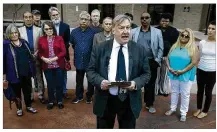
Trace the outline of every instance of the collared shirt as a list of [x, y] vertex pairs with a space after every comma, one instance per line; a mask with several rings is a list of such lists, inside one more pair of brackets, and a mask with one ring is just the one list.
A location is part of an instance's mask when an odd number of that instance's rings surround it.
[[[117, 64], [118, 58], [118, 54], [120, 47], [120, 45], [114, 38], [112, 50], [109, 63], [108, 68], [108, 80], [111, 82], [115, 82], [116, 80]], [[124, 44], [122, 50], [124, 55], [125, 61], [126, 77], [127, 81], [129, 77], [129, 59], [128, 48], [127, 44]], [[118, 87], [113, 87], [109, 89], [110, 94], [114, 95], [118, 95]]]
[[102, 26], [101, 25], [100, 23], [98, 26], [94, 26], [91, 22], [90, 27], [95, 30], [96, 33], [102, 32], [103, 30]]
[[59, 31], [60, 23], [56, 24], [55, 23], [55, 28], [57, 32], [57, 35], [59, 35]]
[[34, 46], [33, 33], [33, 26], [29, 27], [26, 27], [26, 30], [28, 39], [29, 47], [31, 51], [34, 51]]
[[74, 63], [76, 68], [82, 70], [86, 69], [88, 66], [91, 54], [93, 42], [93, 38], [96, 32], [91, 28], [89, 27], [83, 31], [82, 30], [80, 27], [77, 28], [71, 31], [70, 39], [70, 43], [73, 44], [74, 50]]
[[137, 43], [143, 46], [144, 46], [146, 56], [150, 58], [153, 58], [154, 57], [153, 54], [151, 47], [151, 33], [150, 28], [149, 26], [149, 30], [146, 32], [143, 31], [141, 27], [141, 29], [139, 34]]

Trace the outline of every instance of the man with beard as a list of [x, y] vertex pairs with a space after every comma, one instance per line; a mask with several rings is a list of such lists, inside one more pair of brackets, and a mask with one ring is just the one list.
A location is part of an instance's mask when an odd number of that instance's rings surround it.
[[32, 10], [33, 18], [34, 25], [41, 28], [42, 24], [41, 19], [41, 14], [39, 10]]
[[[80, 26], [76, 28], [71, 31], [70, 42], [71, 43], [73, 48], [74, 48], [74, 65], [76, 68], [76, 98], [73, 99], [71, 103], [75, 104], [78, 103], [83, 100], [83, 96], [84, 90], [83, 84], [84, 76], [86, 72], [89, 62], [92, 49], [93, 42], [93, 38], [96, 32], [95, 30], [89, 27], [90, 18], [90, 14], [88, 12], [84, 11], [82, 11], [79, 16], [79, 22]], [[88, 86], [86, 96], [86, 102], [87, 104], [91, 104], [92, 102], [91, 98], [93, 94], [94, 88], [92, 84], [88, 82]]]
[[[46, 100], [44, 98], [44, 91], [45, 91], [43, 78], [43, 74], [41, 69], [41, 65], [42, 65], [39, 57], [38, 56], [38, 42], [39, 38], [41, 35], [41, 28], [37, 27], [33, 25], [33, 16], [31, 12], [27, 11], [25, 13], [24, 11], [23, 18], [24, 22], [24, 26], [19, 28], [18, 29], [20, 33], [21, 38], [25, 39], [29, 44], [29, 47], [32, 53], [33, 55], [34, 53], [35, 58], [36, 76], [35, 75], [34, 80], [35, 88], [38, 93], [38, 97], [41, 103], [44, 104], [46, 103]], [[31, 99], [34, 100], [34, 90], [32, 90], [32, 92]]]
[[[140, 112], [142, 108], [141, 89], [148, 81], [150, 77], [150, 72], [147, 58], [145, 55], [144, 48], [140, 45], [134, 42], [129, 40], [131, 28], [131, 20], [128, 16], [124, 15], [119, 15], [114, 18], [112, 31], [114, 35], [114, 39], [106, 41], [98, 45], [94, 45], [89, 65], [87, 72], [88, 80], [96, 87], [94, 104], [93, 109], [94, 114], [97, 116], [97, 128], [100, 129], [104, 128], [109, 129], [113, 128], [114, 126], [116, 115], [119, 123], [119, 128], [124, 129], [135, 129], [136, 125], [136, 120], [139, 116]], [[112, 85], [111, 87], [111, 82], [117, 82], [119, 81], [128, 81], [128, 85], [122, 86]]]
[[163, 41], [162, 34], [160, 30], [151, 26], [150, 27], [151, 18], [149, 13], [145, 12], [143, 12], [141, 16], [141, 25], [143, 25], [132, 30], [131, 35], [132, 36], [132, 40], [136, 42], [144, 47], [146, 56], [148, 57], [151, 73], [151, 78], [144, 88], [145, 88], [144, 97], [144, 101], [146, 104], [146, 109], [148, 109], [150, 113], [154, 113], [157, 111], [156, 110], [153, 106], [153, 105], [155, 98], [155, 83], [157, 76], [157, 69], [161, 64], [161, 62], [163, 54]]
[[158, 73], [155, 86], [156, 92], [156, 94], [166, 96], [168, 96], [169, 92], [169, 79], [167, 74], [168, 70], [166, 64], [166, 59], [165, 61], [167, 54], [168, 56], [169, 51], [172, 46], [177, 40], [179, 35], [179, 31], [175, 28], [169, 25], [170, 24], [171, 16], [172, 18], [171, 14], [167, 13], [165, 13], [161, 15], [160, 20], [160, 25], [157, 27], [156, 28], [160, 29], [162, 33], [164, 44], [163, 58], [162, 62], [161, 67], [158, 68]]
[[113, 39], [113, 35], [111, 29], [112, 31], [112, 18], [108, 17], [106, 17], [103, 21], [102, 28], [103, 26], [104, 31], [96, 34], [94, 35], [93, 44], [94, 45], [99, 44], [103, 42], [108, 40]]
[[96, 9], [94, 9], [91, 13], [91, 20], [90, 27], [94, 29], [95, 31], [96, 29], [96, 33], [102, 32], [103, 30], [99, 21], [100, 19], [100, 11]]
[[[57, 33], [58, 36], [62, 36], [62, 38], [63, 38], [66, 50], [66, 55], [65, 57], [66, 61], [70, 61], [69, 51], [68, 49], [70, 45], [69, 44], [70, 34], [70, 30], [69, 25], [61, 21], [60, 16], [60, 10], [59, 12], [58, 8], [54, 7], [50, 7], [49, 10], [49, 14], [50, 18], [54, 24], [56, 29]], [[67, 94], [67, 72], [68, 71], [64, 70], [64, 79], [63, 94], [64, 98], [68, 99], [70, 97]]]

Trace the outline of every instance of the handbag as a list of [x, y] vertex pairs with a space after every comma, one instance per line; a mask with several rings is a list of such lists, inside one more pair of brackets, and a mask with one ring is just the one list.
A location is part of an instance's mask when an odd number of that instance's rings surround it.
[[17, 99], [16, 96], [14, 92], [12, 87], [11, 87], [9, 84], [7, 89], [3, 89], [4, 96], [5, 96], [8, 101], [9, 99], [9, 103], [10, 109], [12, 109], [11, 106], [12, 103], [16, 101], [18, 101], [18, 97]]
[[64, 58], [65, 62], [65, 70], [67, 71], [71, 70], [71, 66], [70, 62], [65, 59]]

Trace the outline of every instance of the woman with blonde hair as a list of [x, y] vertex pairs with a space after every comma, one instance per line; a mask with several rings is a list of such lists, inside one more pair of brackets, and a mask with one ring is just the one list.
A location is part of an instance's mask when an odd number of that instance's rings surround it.
[[194, 35], [191, 29], [187, 28], [180, 33], [180, 34], [177, 41], [171, 48], [167, 57], [167, 66], [169, 70], [168, 74], [170, 79], [171, 85], [171, 101], [170, 110], [165, 113], [168, 116], [175, 112], [176, 110], [179, 97], [179, 92], [181, 95], [181, 105], [180, 109], [181, 115], [180, 121], [186, 121], [186, 116], [188, 111], [190, 96], [190, 91], [192, 84], [192, 80], [193, 82], [195, 77], [196, 71], [196, 65], [198, 61], [198, 49], [196, 45], [195, 44]]

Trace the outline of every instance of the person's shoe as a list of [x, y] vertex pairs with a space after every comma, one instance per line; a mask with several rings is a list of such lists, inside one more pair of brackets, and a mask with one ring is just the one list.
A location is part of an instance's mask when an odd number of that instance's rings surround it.
[[87, 98], [86, 103], [87, 104], [91, 104], [92, 102], [91, 98]]
[[193, 113], [193, 116], [196, 117], [200, 114], [201, 110], [199, 108], [197, 111]]
[[70, 98], [67, 93], [64, 93], [63, 96], [63, 98], [68, 99]]
[[28, 107], [26, 108], [27, 112], [33, 113], [33, 114], [37, 113], [37, 110], [35, 108], [31, 107]]
[[22, 109], [17, 109], [17, 116], [23, 116], [23, 112]]
[[72, 104], [76, 104], [83, 100], [83, 97], [82, 99], [74, 98], [76, 99], [72, 100], [71, 104], [72, 102]]
[[49, 110], [53, 109], [54, 104], [52, 103], [48, 103], [47, 106], [48, 111]]
[[61, 103], [59, 103], [58, 106], [59, 109], [63, 109], [64, 107], [65, 106]]
[[46, 100], [43, 98], [39, 98], [40, 103], [45, 104], [47, 104], [47, 100]]
[[186, 120], [186, 116], [182, 115], [181, 114], [180, 120], [181, 122], [185, 122]]
[[156, 113], [156, 109], [152, 106], [148, 107], [145, 108], [148, 109], [149, 113], [153, 113], [151, 114]]
[[173, 114], [175, 111], [172, 111], [171, 109], [164, 114], [168, 116], [169, 116]]
[[201, 119], [207, 116], [207, 113], [202, 112], [196, 117], [200, 119]]

